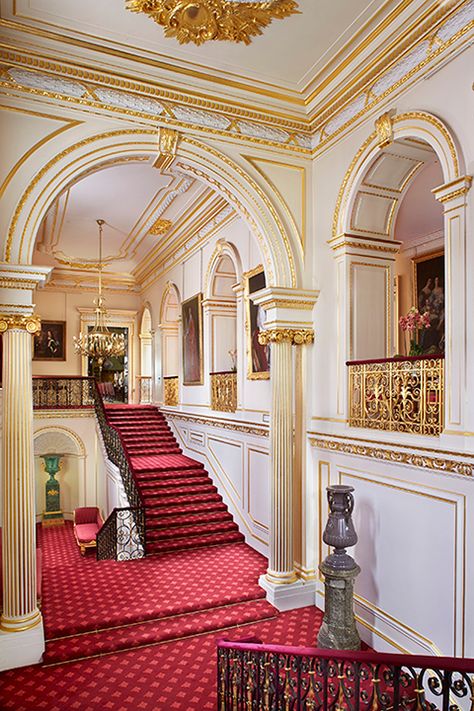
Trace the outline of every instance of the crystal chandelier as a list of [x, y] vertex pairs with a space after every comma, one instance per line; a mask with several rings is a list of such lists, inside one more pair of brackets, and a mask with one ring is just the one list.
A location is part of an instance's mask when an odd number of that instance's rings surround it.
[[104, 220], [98, 218], [97, 223], [99, 227], [99, 261], [98, 268], [99, 272], [98, 291], [98, 295], [96, 300], [94, 300], [96, 317], [94, 327], [90, 332], [82, 333], [73, 337], [75, 350], [79, 354], [90, 358], [97, 363], [100, 377], [105, 360], [113, 356], [119, 357], [125, 355], [125, 339], [123, 334], [111, 333], [107, 327], [106, 322], [106, 317], [107, 313], [104, 307], [105, 300], [102, 294], [102, 236]]

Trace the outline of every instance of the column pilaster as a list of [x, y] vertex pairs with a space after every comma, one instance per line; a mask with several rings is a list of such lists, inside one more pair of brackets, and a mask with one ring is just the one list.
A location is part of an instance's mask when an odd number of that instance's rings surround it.
[[250, 297], [265, 310], [267, 317], [265, 328], [258, 337], [262, 344], [271, 345], [270, 372], [272, 391], [272, 403], [270, 441], [271, 471], [271, 507], [269, 564], [267, 572], [260, 580], [270, 602], [280, 609], [290, 609], [314, 603], [314, 581], [308, 582], [300, 578], [302, 541], [304, 534], [301, 513], [302, 502], [305, 498], [302, 451], [304, 447], [304, 414], [300, 398], [295, 403], [295, 361], [299, 363], [300, 357], [294, 357], [293, 346], [300, 350], [314, 342], [314, 333], [311, 313], [317, 298], [318, 292], [276, 288], [266, 288]]
[[45, 280], [51, 269], [18, 265], [2, 265], [0, 272], [0, 331], [3, 335], [2, 461], [3, 467], [2, 508], [3, 612], [0, 621], [0, 646], [3, 669], [40, 661], [44, 646], [41, 614], [37, 606], [36, 589], [35, 496], [34, 485], [32, 374], [32, 335], [40, 329], [40, 320], [33, 312], [32, 296], [34, 287]]

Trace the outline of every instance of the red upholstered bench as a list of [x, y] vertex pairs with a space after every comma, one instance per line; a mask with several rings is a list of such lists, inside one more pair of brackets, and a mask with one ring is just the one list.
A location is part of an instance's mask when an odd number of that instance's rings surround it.
[[74, 510], [74, 533], [76, 541], [80, 548], [82, 556], [87, 548], [91, 548], [96, 547], [96, 537], [103, 524], [103, 520], [100, 511], [98, 507], [81, 507]]

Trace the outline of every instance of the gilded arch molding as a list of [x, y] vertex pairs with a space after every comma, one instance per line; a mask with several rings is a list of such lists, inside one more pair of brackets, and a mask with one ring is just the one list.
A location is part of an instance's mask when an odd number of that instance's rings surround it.
[[174, 291], [177, 299], [178, 309], [181, 302], [181, 298], [180, 293], [178, 288], [174, 282], [168, 281], [163, 292], [160, 308], [160, 325], [163, 325], [171, 323], [165, 319], [165, 315], [168, 301], [170, 294]]
[[[414, 138], [426, 142], [435, 152], [439, 160], [445, 184], [456, 180], [461, 176], [464, 166], [463, 160], [456, 141], [448, 127], [437, 117], [426, 112], [418, 111], [414, 111], [392, 116], [392, 142], [402, 138]], [[361, 181], [372, 161], [381, 150], [378, 130], [374, 130], [366, 139], [354, 156], [344, 177], [337, 198], [332, 227], [332, 241], [350, 230], [350, 208]]]
[[215, 275], [217, 267], [222, 257], [227, 256], [230, 258], [234, 266], [236, 275], [236, 281], [240, 281], [242, 274], [242, 266], [240, 256], [234, 245], [224, 240], [218, 240], [216, 247], [209, 260], [204, 281], [204, 290], [205, 298], [212, 298], [211, 290], [213, 278]]
[[[125, 160], [141, 155], [157, 155], [157, 130], [144, 128], [126, 128], [84, 136], [55, 153], [36, 174], [19, 198], [10, 220], [3, 252], [3, 261], [15, 263], [31, 263], [35, 236], [43, 217], [53, 200], [69, 185], [78, 180], [85, 171], [93, 169], [110, 159]], [[259, 244], [270, 283], [292, 286], [298, 285], [302, 269], [299, 256], [293, 245], [297, 245], [297, 236], [288, 233], [278, 211], [261, 187], [230, 157], [212, 147], [184, 134], [180, 140], [175, 164], [179, 170], [200, 179], [226, 198], [249, 225]], [[29, 166], [34, 159], [34, 155], [28, 161]]]

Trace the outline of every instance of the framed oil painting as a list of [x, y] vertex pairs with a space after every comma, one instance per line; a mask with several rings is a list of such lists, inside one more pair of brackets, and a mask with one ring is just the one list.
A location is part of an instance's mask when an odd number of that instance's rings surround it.
[[33, 360], [40, 361], [62, 361], [66, 360], [66, 321], [41, 321], [41, 330], [34, 335], [33, 356]]
[[250, 297], [250, 295], [266, 287], [266, 280], [263, 268], [260, 264], [258, 267], [244, 274], [245, 286], [246, 320], [247, 348], [247, 378], [252, 380], [261, 379], [268, 379], [270, 376], [270, 347], [262, 345], [258, 342], [258, 335], [265, 321], [265, 312], [261, 307], [254, 304]]
[[424, 255], [413, 259], [413, 298], [414, 304], [421, 313], [428, 311], [430, 315], [430, 327], [423, 331], [421, 337], [421, 344], [424, 354], [443, 354], [445, 349], [445, 259], [443, 251]]
[[202, 344], [203, 340], [202, 335], [202, 294], [197, 295], [183, 302], [181, 306], [182, 310], [183, 365], [183, 385], [199, 385], [203, 384], [203, 351]]

